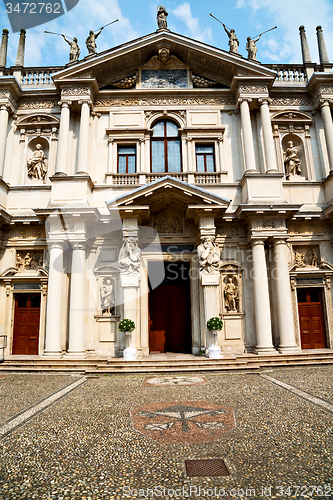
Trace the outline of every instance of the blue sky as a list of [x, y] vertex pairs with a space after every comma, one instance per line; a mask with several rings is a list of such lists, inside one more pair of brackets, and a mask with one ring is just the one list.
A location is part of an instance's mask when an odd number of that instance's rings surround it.
[[[301, 54], [298, 29], [301, 24], [305, 26], [311, 54], [313, 62], [318, 62], [318, 52], [316, 38], [316, 25], [322, 25], [329, 57], [333, 62], [333, 0], [240, 0], [219, 2], [211, 1], [187, 0], [189, 1], [166, 1], [165, 6], [168, 12], [168, 26], [171, 31], [199, 40], [228, 51], [228, 38], [221, 25], [208, 15], [211, 13], [231, 28], [235, 29], [240, 42], [239, 52], [244, 56], [248, 55], [245, 49], [247, 36], [254, 36], [263, 31], [277, 25], [278, 29], [264, 35], [258, 43], [258, 59], [263, 63], [301, 63]], [[131, 0], [101, 0], [97, 1], [81, 0], [77, 6], [62, 17], [36, 28], [27, 30], [25, 66], [42, 66], [63, 65], [68, 62], [69, 47], [61, 37], [44, 34], [45, 30], [63, 33], [69, 36], [78, 38], [82, 57], [87, 55], [85, 40], [90, 29], [95, 30], [118, 17], [119, 22], [106, 28], [97, 40], [98, 51], [102, 51], [135, 38], [143, 36], [156, 30], [156, 9], [158, 4], [150, 0], [144, 3]], [[19, 34], [10, 31], [8, 61], [7, 65], [13, 65], [15, 61]], [[4, 5], [0, 3], [1, 28], [10, 28]]]

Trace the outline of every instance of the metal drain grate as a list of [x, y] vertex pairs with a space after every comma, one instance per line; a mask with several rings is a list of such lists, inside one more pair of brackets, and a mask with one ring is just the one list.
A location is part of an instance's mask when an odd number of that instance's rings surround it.
[[230, 475], [230, 474], [223, 460], [221, 459], [206, 459], [204, 460], [185, 460], [186, 469], [188, 477], [197, 477], [202, 476], [206, 477], [221, 476], [226, 476]]

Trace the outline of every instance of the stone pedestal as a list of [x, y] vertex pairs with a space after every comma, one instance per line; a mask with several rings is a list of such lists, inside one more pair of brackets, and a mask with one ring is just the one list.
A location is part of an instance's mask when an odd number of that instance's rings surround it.
[[95, 315], [94, 317], [97, 323], [98, 332], [99, 348], [97, 349], [97, 353], [103, 355], [114, 357], [116, 353], [115, 350], [115, 346], [118, 324], [119, 320], [119, 316], [113, 316], [110, 314], [105, 314], [101, 315]]
[[[203, 288], [204, 300], [205, 322], [205, 327], [208, 320], [213, 317], [219, 317], [219, 290], [220, 276], [219, 272], [214, 272], [210, 273], [201, 273], [201, 285]], [[208, 346], [214, 345], [214, 338], [213, 333], [206, 329], [206, 355], [209, 356], [209, 351]]]

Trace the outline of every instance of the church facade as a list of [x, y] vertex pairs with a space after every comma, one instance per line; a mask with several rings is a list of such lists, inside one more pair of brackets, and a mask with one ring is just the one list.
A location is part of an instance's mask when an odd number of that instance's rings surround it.
[[322, 30], [317, 28], [320, 63], [311, 63], [304, 28], [300, 28], [303, 62], [297, 65], [266, 65], [176, 34], [161, 26], [156, 32], [99, 54], [93, 52], [81, 60], [73, 60], [64, 67], [24, 68], [24, 30], [21, 34], [16, 65], [7, 69], [4, 55], [8, 36], [4, 29], [1, 52], [0, 112], [0, 334], [8, 337], [5, 355], [89, 357], [113, 357], [122, 355], [127, 337], [118, 328], [120, 320], [131, 319], [136, 324], [130, 342], [140, 356], [153, 352], [186, 352], [203, 355], [214, 340], [205, 323], [212, 317], [222, 317], [223, 327], [216, 338], [225, 353], [271, 353], [333, 348], [333, 316], [331, 279], [333, 272], [333, 72], [326, 53]]

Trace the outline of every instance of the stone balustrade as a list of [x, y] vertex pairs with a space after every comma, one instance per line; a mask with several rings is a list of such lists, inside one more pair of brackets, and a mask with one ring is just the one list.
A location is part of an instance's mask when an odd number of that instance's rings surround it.
[[191, 183], [208, 185], [209, 184], [222, 184], [222, 178], [227, 172], [199, 173], [190, 174], [182, 172], [174, 173], [170, 172], [168, 173], [158, 173], [128, 174], [110, 173], [106, 174], [107, 184], [109, 184], [120, 186], [128, 186], [148, 184], [160, 179], [166, 175], [171, 176], [178, 180]]

